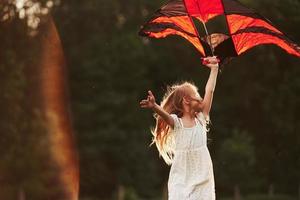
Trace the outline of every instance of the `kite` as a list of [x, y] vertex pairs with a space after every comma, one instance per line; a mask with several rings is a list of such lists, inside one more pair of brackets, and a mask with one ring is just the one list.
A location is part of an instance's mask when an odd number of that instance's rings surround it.
[[[252, 9], [247, 7], [235, 0], [170, 0], [154, 13], [153, 17], [145, 24], [141, 28], [139, 32], [139, 36], [144, 36], [156, 38], [163, 38], [172, 35], [178, 35], [186, 39], [195, 46], [200, 53], [202, 58], [208, 56], [216, 56], [220, 61], [220, 65], [227, 63], [231, 59], [244, 53], [248, 50], [258, 45], [267, 44], [273, 44], [279, 46], [288, 53], [300, 58], [300, 47], [290, 39], [267, 19]], [[227, 24], [228, 33], [215, 33], [209, 34], [206, 27], [206, 22], [218, 16], [224, 16]], [[206, 35], [201, 37], [193, 20], [197, 20], [204, 25]]]

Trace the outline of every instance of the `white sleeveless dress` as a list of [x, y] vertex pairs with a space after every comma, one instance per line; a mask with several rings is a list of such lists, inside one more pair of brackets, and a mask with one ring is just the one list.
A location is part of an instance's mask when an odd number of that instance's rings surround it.
[[184, 127], [182, 121], [175, 114], [171, 114], [174, 120], [174, 128], [171, 133], [174, 137], [176, 146], [174, 153], [174, 159], [170, 169], [168, 183], [168, 200], [215, 200], [215, 187], [213, 170], [213, 166], [209, 151], [207, 147], [207, 136], [203, 126], [202, 125], [200, 119], [196, 118], [195, 117], [196, 125], [190, 128]]

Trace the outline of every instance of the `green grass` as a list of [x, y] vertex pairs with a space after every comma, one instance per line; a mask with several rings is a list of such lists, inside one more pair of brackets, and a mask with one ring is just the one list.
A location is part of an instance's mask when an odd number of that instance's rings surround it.
[[[252, 195], [243, 196], [242, 195], [241, 200], [299, 200], [295, 197], [292, 197], [288, 195], [282, 195], [278, 194], [273, 196], [275, 197], [270, 197], [267, 195], [258, 194], [254, 194]], [[235, 200], [232, 198], [219, 198], [219, 200]]]

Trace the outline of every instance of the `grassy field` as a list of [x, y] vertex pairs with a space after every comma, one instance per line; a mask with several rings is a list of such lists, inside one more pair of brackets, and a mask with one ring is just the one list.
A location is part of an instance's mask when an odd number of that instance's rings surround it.
[[[272, 197], [267, 196], [269, 195], [256, 194], [255, 195], [251, 195], [243, 196], [242, 195], [241, 200], [299, 200], [299, 198], [290, 196], [288, 195], [275, 195]], [[218, 200], [234, 200], [234, 198], [218, 198]]]
[[[251, 195], [243, 196], [242, 195], [241, 200], [300, 200], [299, 198], [287, 195], [282, 195], [278, 194], [272, 197], [267, 196], [269, 195], [261, 194], [253, 194]], [[159, 198], [147, 199], [136, 197], [132, 197], [128, 196], [123, 200], [167, 200], [165, 199]], [[234, 200], [234, 198], [232, 197], [227, 197], [221, 198], [223, 197], [217, 197], [217, 200]], [[90, 198], [80, 198], [80, 200], [104, 200], [104, 199]], [[117, 200], [115, 199], [105, 199], [106, 200]]]

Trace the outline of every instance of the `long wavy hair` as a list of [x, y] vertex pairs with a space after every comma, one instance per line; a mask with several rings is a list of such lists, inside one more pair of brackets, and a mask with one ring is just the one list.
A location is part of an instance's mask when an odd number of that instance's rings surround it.
[[[173, 134], [171, 134], [171, 129], [169, 125], [165, 121], [165, 120], [156, 113], [154, 113], [153, 116], [156, 120], [155, 129], [151, 128], [151, 132], [153, 136], [150, 146], [155, 143], [157, 148], [159, 152], [159, 156], [162, 156], [165, 162], [169, 165], [171, 165], [173, 161], [174, 152], [175, 148], [175, 139]], [[162, 99], [160, 105], [167, 113], [172, 114], [176, 114], [180, 119], [183, 115], [183, 97], [190, 95], [192, 89], [198, 93], [198, 89], [193, 82], [184, 81], [184, 82], [174, 84], [170, 86], [167, 86], [167, 90]], [[200, 121], [201, 121], [205, 131], [208, 132], [207, 126], [210, 121], [208, 116], [205, 120], [203, 113], [199, 112], [197, 116]]]

